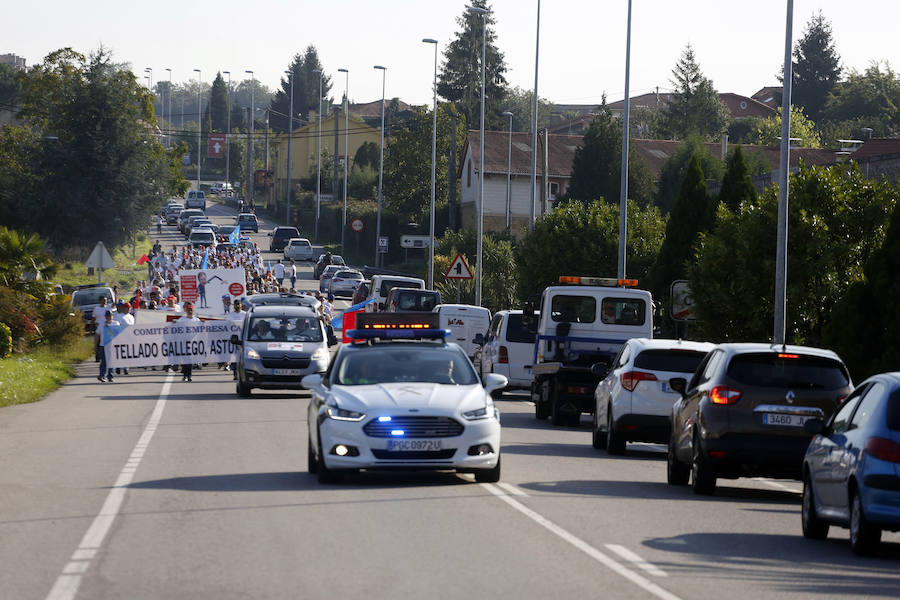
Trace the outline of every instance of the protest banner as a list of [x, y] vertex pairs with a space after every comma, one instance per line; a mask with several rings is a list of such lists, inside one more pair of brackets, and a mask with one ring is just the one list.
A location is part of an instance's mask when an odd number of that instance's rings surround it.
[[182, 302], [193, 302], [196, 316], [213, 315], [224, 316], [226, 312], [223, 296], [227, 295], [229, 299], [227, 304], [230, 308], [233, 299], [246, 295], [246, 278], [245, 270], [241, 268], [228, 269], [224, 268], [200, 270], [181, 270], [179, 276], [179, 283]]
[[127, 368], [147, 366], [212, 363], [230, 363], [236, 361], [238, 349], [230, 341], [232, 334], [241, 335], [242, 323], [233, 321], [216, 320], [187, 325], [178, 323], [129, 325], [121, 328], [109, 328], [109, 333], [104, 338], [103, 343], [108, 365], [113, 368]]

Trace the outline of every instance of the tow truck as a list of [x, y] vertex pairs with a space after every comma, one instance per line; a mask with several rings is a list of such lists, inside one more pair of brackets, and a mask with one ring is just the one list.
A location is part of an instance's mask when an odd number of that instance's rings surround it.
[[653, 304], [650, 292], [636, 288], [638, 280], [576, 276], [560, 276], [558, 285], [548, 287], [542, 292], [539, 316], [527, 303], [523, 309], [523, 320], [536, 331], [533, 359], [530, 368], [532, 376], [531, 394], [537, 419], [551, 418], [553, 424], [559, 426], [577, 426], [582, 413], [593, 414], [593, 391], [612, 366], [614, 360], [627, 340], [638, 337], [653, 338]]

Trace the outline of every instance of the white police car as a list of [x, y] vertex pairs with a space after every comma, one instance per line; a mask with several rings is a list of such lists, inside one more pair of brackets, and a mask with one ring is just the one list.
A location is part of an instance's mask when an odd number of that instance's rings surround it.
[[450, 332], [439, 329], [437, 313], [359, 313], [356, 328], [348, 333], [355, 341], [341, 347], [326, 373], [303, 377], [303, 386], [313, 391], [308, 410], [308, 469], [323, 483], [339, 479], [343, 472], [364, 469], [406, 469], [451, 470], [474, 473], [477, 482], [497, 482], [501, 476], [499, 411], [495, 408], [490, 393], [507, 385], [506, 377], [495, 374], [487, 375], [483, 386], [469, 359], [458, 345], [443, 341]]

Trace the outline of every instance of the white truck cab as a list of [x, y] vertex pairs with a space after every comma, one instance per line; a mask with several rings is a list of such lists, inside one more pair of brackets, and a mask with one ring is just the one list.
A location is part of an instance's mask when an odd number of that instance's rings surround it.
[[[636, 337], [653, 338], [653, 306], [651, 293], [636, 288], [637, 281], [590, 277], [562, 276], [558, 285], [548, 287], [542, 292], [540, 313], [532, 317], [536, 322], [536, 335], [531, 367], [532, 380], [532, 395], [537, 419], [551, 417], [554, 425], [575, 425], [579, 422], [581, 413], [593, 413], [593, 392], [608, 370], [612, 360], [627, 340]], [[525, 321], [531, 316], [526, 310]]]

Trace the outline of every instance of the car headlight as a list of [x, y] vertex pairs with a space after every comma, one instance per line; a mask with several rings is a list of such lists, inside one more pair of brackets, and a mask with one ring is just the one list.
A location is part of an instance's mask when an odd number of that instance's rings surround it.
[[311, 357], [311, 361], [318, 361], [327, 360], [328, 356], [328, 351], [324, 348], [320, 348], [314, 352]]
[[469, 420], [476, 420], [488, 418], [492, 413], [493, 411], [489, 412], [487, 405], [482, 407], [474, 410], [463, 412], [462, 415], [465, 418]]
[[251, 348], [248, 348], [246, 354], [247, 358], [252, 359], [256, 359], [256, 360], [260, 359], [260, 357], [259, 353], [255, 350]]
[[340, 408], [334, 403], [329, 403], [326, 408], [326, 413], [329, 418], [336, 420], [358, 422], [365, 418], [365, 413]]

